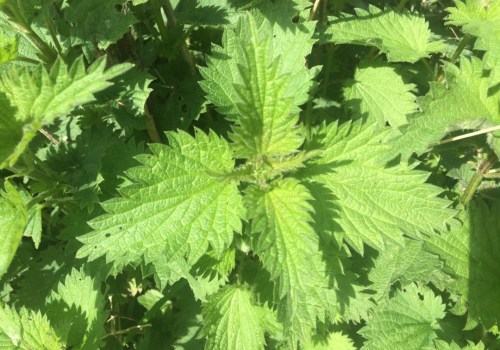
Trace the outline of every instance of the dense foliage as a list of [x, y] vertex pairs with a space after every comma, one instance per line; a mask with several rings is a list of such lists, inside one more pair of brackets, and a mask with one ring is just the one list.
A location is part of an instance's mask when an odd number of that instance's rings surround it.
[[0, 349], [309, 349], [367, 350], [500, 349], [500, 171], [500, 113], [500, 0], [311, 1], [307, 0], [0, 0]]

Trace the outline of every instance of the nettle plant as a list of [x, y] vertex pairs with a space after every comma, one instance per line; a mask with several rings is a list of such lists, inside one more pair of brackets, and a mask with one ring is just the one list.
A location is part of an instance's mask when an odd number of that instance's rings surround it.
[[357, 349], [498, 349], [500, 345], [500, 198], [498, 189], [500, 52], [500, 1], [389, 2], [280, 0], [269, 1], [71, 0], [0, 0], [0, 175], [3, 181], [0, 202], [0, 349]]

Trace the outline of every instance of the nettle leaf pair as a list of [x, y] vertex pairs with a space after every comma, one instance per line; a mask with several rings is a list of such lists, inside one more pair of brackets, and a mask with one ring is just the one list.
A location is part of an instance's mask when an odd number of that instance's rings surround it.
[[[243, 16], [235, 28], [224, 31], [222, 47], [214, 46], [207, 67], [201, 70], [204, 79], [201, 83], [211, 102], [234, 123], [228, 141], [212, 132], [206, 134], [198, 130], [194, 137], [184, 132], [168, 132], [169, 145], [151, 144], [152, 154], [138, 157], [142, 165], [127, 172], [135, 184], [122, 190], [121, 197], [102, 203], [107, 213], [89, 222], [94, 231], [78, 238], [84, 243], [77, 256], [93, 260], [105, 255], [117, 273], [126, 265], [144, 262], [153, 266], [158, 284], [162, 288], [182, 278], [188, 281], [196, 297], [206, 302], [204, 331], [209, 348], [231, 348], [233, 344], [250, 349], [263, 347], [265, 331], [277, 337], [281, 326], [290, 344], [307, 343], [317, 323], [340, 318], [339, 303], [339, 275], [344, 241], [361, 254], [365, 244], [382, 250], [390, 242], [403, 243], [403, 236], [420, 237], [442, 227], [454, 214], [446, 200], [437, 198], [442, 189], [425, 183], [428, 174], [411, 166], [392, 161], [400, 152], [389, 144], [394, 137], [390, 130], [379, 129], [376, 124], [358, 122], [324, 125], [314, 136], [314, 142], [306, 142], [304, 130], [298, 119], [299, 105], [305, 102], [317, 69], [306, 70], [303, 59], [311, 52], [315, 24], [300, 18], [297, 24], [274, 24], [260, 14]], [[221, 261], [230, 256], [233, 262], [214, 272], [222, 276], [217, 283], [223, 284], [234, 272], [236, 250], [242, 257], [238, 262], [239, 267], [247, 260], [257, 261], [260, 269], [271, 278], [266, 282], [273, 291], [272, 299], [267, 300], [245, 283], [245, 276], [238, 276], [238, 283], [222, 287], [213, 295], [192, 266], [206, 255]], [[280, 327], [272, 326], [268, 315], [276, 309]], [[238, 268], [237, 275], [245, 272]]]

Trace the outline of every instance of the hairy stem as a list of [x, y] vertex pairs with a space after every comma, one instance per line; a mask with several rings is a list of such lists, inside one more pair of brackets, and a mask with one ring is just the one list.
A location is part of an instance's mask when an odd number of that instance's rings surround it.
[[450, 60], [452, 62], [456, 61], [459, 57], [462, 52], [470, 40], [471, 38], [471, 36], [467, 34], [465, 34], [461, 41], [459, 45], [453, 54]]
[[[167, 24], [169, 28], [173, 28], [177, 25], [177, 21], [170, 0], [161, 0], [162, 2], [161, 6], [167, 18]], [[180, 50], [181, 48], [181, 55], [188, 65], [191, 73], [193, 76], [196, 72], [196, 67], [194, 59], [191, 53], [188, 48], [186, 40], [182, 40]]]
[[[459, 57], [462, 52], [472, 37], [466, 33], [450, 59], [450, 62], [455, 62]], [[443, 70], [440, 75], [437, 77], [436, 81], [440, 82], [444, 81], [445, 77], [445, 74]]]
[[476, 172], [471, 180], [468, 185], [461, 199], [463, 204], [466, 205], [471, 201], [478, 188], [486, 174], [489, 172], [494, 163], [498, 161], [498, 158], [495, 153], [490, 153], [485, 161], [480, 164]]
[[162, 143], [161, 138], [156, 126], [153, 115], [151, 113], [148, 108], [147, 104], [145, 104], [144, 109], [144, 115], [146, 119], [145, 122], [145, 126], [148, 134], [151, 140], [155, 143]]

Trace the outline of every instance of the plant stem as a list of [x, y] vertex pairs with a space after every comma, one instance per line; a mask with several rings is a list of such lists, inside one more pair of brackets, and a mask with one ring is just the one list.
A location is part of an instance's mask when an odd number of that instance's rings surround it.
[[177, 25], [177, 21], [175, 17], [173, 8], [169, 0], [159, 0], [162, 2], [161, 5], [166, 16], [167, 17], [168, 25], [171, 29]]
[[102, 339], [104, 339], [110, 336], [114, 336], [124, 334], [126, 334], [132, 331], [136, 330], [140, 331], [144, 329], [145, 328], [153, 326], [150, 324], [142, 324], [144, 325], [139, 325], [130, 327], [122, 330], [114, 331], [111, 332], [104, 336]]
[[153, 116], [149, 110], [147, 104], [145, 104], [144, 109], [144, 115], [146, 119], [145, 122], [145, 126], [148, 134], [151, 140], [155, 143], [162, 143], [162, 141], [159, 133], [156, 127], [155, 121]]
[[39, 64], [40, 62], [31, 58], [20, 55], [17, 55], [14, 60], [18, 61], [23, 62], [34, 64]]
[[472, 199], [483, 179], [488, 172], [490, 170], [494, 163], [498, 161], [498, 158], [495, 153], [490, 153], [485, 161], [480, 164], [476, 172], [473, 177], [470, 181], [461, 199], [463, 204], [467, 206]]
[[321, 1], [322, 0], [315, 0], [315, 1], [309, 15], [308, 20], [311, 21], [315, 16], [318, 8]]
[[168, 32], [167, 27], [164, 21], [163, 22], [163, 17], [161, 11], [161, 6], [159, 2], [159, 0], [151, 0], [153, 12], [154, 17], [158, 27], [162, 41], [166, 44], [168, 41]]
[[58, 54], [62, 56], [63, 52], [62, 48], [58, 39], [56, 29], [47, 7], [44, 7], [43, 12], [44, 19], [47, 25], [50, 35], [58, 53]]
[[447, 139], [441, 141], [437, 143], [433, 144], [430, 145], [429, 148], [440, 145], [460, 140], [487, 133], [493, 132], [499, 130], [500, 130], [500, 125], [496, 125], [498, 126], [495, 126], [479, 130], [465, 134], [457, 136]]
[[[167, 18], [167, 26], [170, 28], [174, 28], [177, 24], [177, 20], [176, 20], [174, 11], [172, 6], [170, 0], [159, 0], [162, 1], [161, 6]], [[188, 65], [192, 75], [196, 74], [196, 67], [195, 62], [191, 53], [188, 47], [185, 38], [180, 45], [181, 45], [180, 50], [181, 48], [181, 54]]]
[[[465, 34], [460, 43], [459, 46], [458, 46], [450, 59], [450, 62], [454, 62], [457, 60], [471, 38], [471, 36], [467, 34]], [[443, 70], [436, 79], [436, 81], [441, 82], [445, 79], [445, 74]]]
[[421, 58], [421, 61], [428, 72], [432, 79], [434, 78], [434, 71], [428, 60], [425, 58]]
[[459, 45], [453, 54], [450, 60], [452, 62], [456, 61], [457, 60], [471, 38], [471, 36], [467, 34], [465, 34], [461, 41]]

